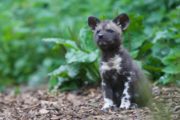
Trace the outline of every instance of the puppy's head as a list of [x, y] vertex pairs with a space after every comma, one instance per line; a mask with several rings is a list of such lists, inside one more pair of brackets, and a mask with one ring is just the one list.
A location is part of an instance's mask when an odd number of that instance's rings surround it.
[[100, 21], [98, 18], [91, 16], [88, 19], [88, 25], [90, 26], [94, 33], [94, 38], [98, 46], [103, 50], [107, 49], [111, 49], [119, 47], [121, 43], [122, 36], [122, 32], [128, 27], [129, 23], [129, 17], [125, 14], [120, 14], [113, 20]]

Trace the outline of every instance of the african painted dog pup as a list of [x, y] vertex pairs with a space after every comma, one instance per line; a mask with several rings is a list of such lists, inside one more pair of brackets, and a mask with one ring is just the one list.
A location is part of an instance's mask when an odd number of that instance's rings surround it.
[[[97, 45], [100, 49], [102, 54], [100, 68], [100, 73], [102, 81], [102, 87], [104, 99], [104, 105], [101, 110], [107, 110], [108, 108], [115, 107], [119, 107], [122, 109], [128, 109], [133, 108], [138, 105], [139, 106], [141, 105], [138, 103], [143, 103], [142, 98], [143, 98], [145, 102], [147, 102], [149, 93], [148, 92], [148, 88], [143, 75], [131, 58], [127, 51], [123, 48], [122, 43], [122, 34], [124, 30], [126, 30], [130, 22], [129, 18], [127, 14], [121, 14], [114, 19], [115, 20], [110, 20], [100, 21], [98, 18], [91, 16], [88, 19], [88, 24], [91, 28], [92, 29], [94, 34], [94, 38], [97, 44]], [[140, 84], [143, 83], [145, 84]]]

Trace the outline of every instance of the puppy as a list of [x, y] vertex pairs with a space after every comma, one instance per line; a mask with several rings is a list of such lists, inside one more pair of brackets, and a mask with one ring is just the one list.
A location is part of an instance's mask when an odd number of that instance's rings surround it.
[[126, 30], [130, 22], [128, 15], [123, 13], [123, 14], [118, 15], [115, 19], [111, 20], [100, 21], [98, 18], [91, 16], [88, 19], [88, 24], [89, 26], [92, 30], [94, 34], [94, 38], [97, 45], [100, 48], [102, 56], [101, 57], [100, 69], [100, 73], [102, 81], [102, 87], [104, 99], [104, 105], [101, 110], [106, 110], [109, 108], [114, 107], [118, 107], [122, 109], [128, 109], [136, 107], [137, 105], [140, 106], [144, 104], [144, 102], [147, 103], [149, 99], [149, 88], [148, 83], [145, 78], [141, 71], [133, 61], [126, 49], [123, 48], [122, 43], [122, 35], [124, 30]]

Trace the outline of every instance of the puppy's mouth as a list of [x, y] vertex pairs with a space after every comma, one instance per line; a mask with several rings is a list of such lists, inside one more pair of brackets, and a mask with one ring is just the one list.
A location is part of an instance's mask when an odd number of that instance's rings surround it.
[[107, 45], [108, 43], [106, 41], [100, 40], [98, 41], [98, 45], [103, 46]]
[[106, 40], [102, 39], [104, 40], [100, 39], [97, 41], [97, 44], [100, 46], [109, 46], [113, 44], [113, 41], [109, 40]]

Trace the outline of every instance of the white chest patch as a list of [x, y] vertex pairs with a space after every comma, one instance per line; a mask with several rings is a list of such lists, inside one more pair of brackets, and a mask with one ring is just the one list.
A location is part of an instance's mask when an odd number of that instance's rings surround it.
[[121, 69], [120, 65], [121, 65], [122, 58], [120, 56], [116, 55], [116, 56], [112, 58], [108, 61], [106, 62], [102, 62], [101, 65], [100, 69], [101, 73], [105, 73], [103, 72], [107, 71], [114, 69], [117, 70], [118, 73]]

